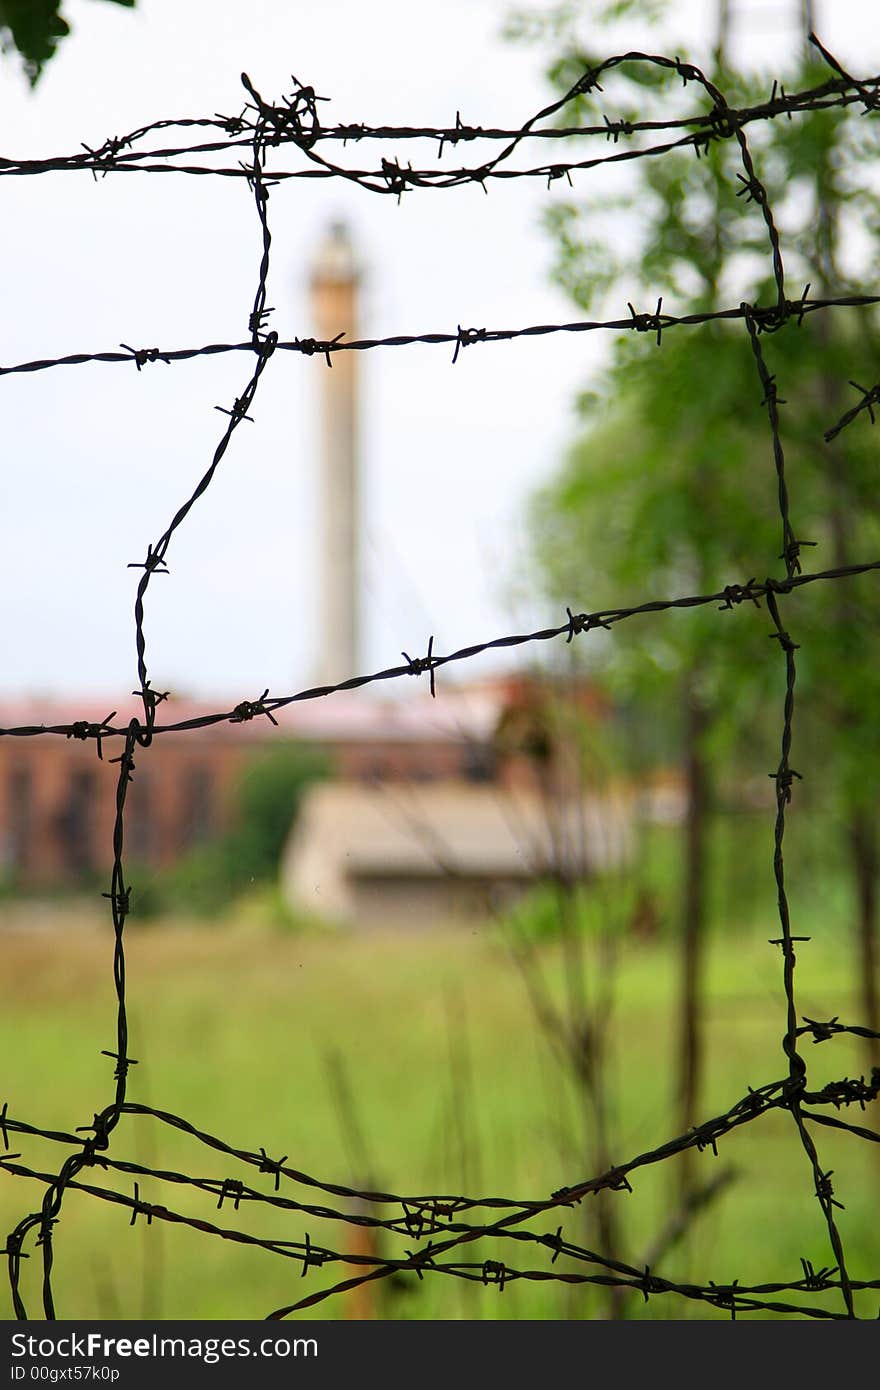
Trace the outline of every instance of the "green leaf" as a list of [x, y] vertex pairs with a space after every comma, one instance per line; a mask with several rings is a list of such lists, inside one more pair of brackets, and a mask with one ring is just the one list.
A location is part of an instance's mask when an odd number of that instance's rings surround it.
[[[60, 42], [70, 33], [70, 26], [60, 13], [61, 0], [0, 0], [0, 45], [5, 53], [11, 48], [17, 50], [23, 61], [22, 66], [32, 88], [36, 85], [46, 64], [52, 59]], [[134, 9], [136, 0], [109, 0], [113, 3]]]

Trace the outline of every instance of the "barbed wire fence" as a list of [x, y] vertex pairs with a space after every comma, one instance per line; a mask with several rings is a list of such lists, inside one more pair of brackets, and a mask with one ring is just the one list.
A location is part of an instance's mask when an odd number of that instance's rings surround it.
[[[567, 93], [513, 131], [456, 124], [447, 128], [323, 125], [317, 92], [297, 82], [291, 95], [273, 105], [242, 75], [249, 100], [239, 116], [159, 121], [68, 156], [37, 160], [0, 159], [0, 177], [88, 171], [96, 178], [125, 173], [171, 173], [243, 179], [252, 194], [263, 247], [246, 341], [180, 349], [130, 348], [0, 366], [0, 377], [92, 362], [146, 366], [230, 352], [247, 353], [253, 366], [241, 394], [223, 412], [228, 419], [205, 474], [141, 561], [133, 609], [141, 713], [123, 726], [106, 719], [1, 729], [3, 738], [57, 737], [92, 742], [100, 759], [109, 745], [118, 768], [108, 901], [114, 931], [115, 1047], [103, 1052], [114, 1064], [114, 1096], [73, 1132], [38, 1127], [1, 1105], [2, 1173], [44, 1185], [43, 1201], [7, 1235], [4, 1252], [15, 1316], [29, 1317], [22, 1290], [22, 1261], [34, 1254], [42, 1264], [42, 1307], [46, 1318], [58, 1317], [52, 1278], [57, 1225], [69, 1190], [121, 1207], [136, 1221], [171, 1223], [287, 1258], [311, 1290], [266, 1314], [280, 1320], [362, 1285], [396, 1276], [447, 1277], [505, 1289], [518, 1280], [604, 1286], [741, 1313], [773, 1312], [817, 1319], [854, 1318], [857, 1292], [880, 1289], [880, 1278], [854, 1278], [837, 1220], [838, 1200], [815, 1139], [816, 1127], [830, 1127], [871, 1144], [880, 1142], [880, 1131], [840, 1118], [840, 1109], [865, 1108], [880, 1096], [880, 1068], [811, 1089], [803, 1046], [848, 1034], [876, 1040], [880, 1035], [863, 1026], [798, 1017], [795, 987], [795, 936], [788, 905], [783, 848], [787, 811], [798, 772], [792, 765], [797, 645], [782, 622], [786, 598], [800, 589], [880, 569], [880, 559], [803, 573], [800, 540], [791, 520], [778, 408], [782, 402], [764, 357], [763, 336], [829, 308], [880, 304], [878, 294], [831, 298], [789, 297], [774, 212], [751, 155], [746, 132], [752, 124], [810, 111], [880, 108], [880, 76], [856, 79], [813, 37], [833, 75], [822, 85], [792, 94], [775, 84], [768, 101], [746, 108], [734, 107], [697, 66], [674, 58], [629, 51], [587, 70]], [[784, 1074], [744, 1092], [728, 1109], [658, 1147], [538, 1198], [361, 1191], [307, 1174], [264, 1149], [233, 1145], [175, 1114], [129, 1100], [130, 1057], [126, 1000], [125, 927], [131, 904], [124, 852], [127, 791], [154, 739], [216, 724], [268, 719], [285, 706], [384, 681], [427, 675], [433, 693], [438, 670], [495, 649], [579, 638], [637, 616], [714, 604], [722, 612], [764, 602], [784, 658], [785, 675], [773, 840], [785, 1001]], [[168, 573], [166, 559], [175, 534], [213, 480], [235, 432], [251, 411], [262, 377], [276, 351], [324, 356], [330, 369], [337, 353], [430, 344], [451, 347], [453, 364], [464, 349], [523, 337], [605, 330], [657, 335], [718, 319], [740, 321], [748, 337], [768, 418], [778, 489], [784, 571], [779, 577], [741, 578], [714, 592], [648, 600], [634, 607], [567, 613], [565, 620], [439, 654], [430, 639], [424, 654], [387, 669], [284, 695], [242, 699], [233, 709], [162, 724], [157, 715], [169, 694], [152, 689], [147, 659], [146, 600], [154, 576]], [[288, 178], [341, 178], [385, 197], [520, 177], [553, 182], [610, 163], [692, 149], [699, 158], [716, 140], [737, 142], [743, 188], [764, 220], [776, 294], [771, 303], [744, 303], [713, 313], [638, 312], [631, 304], [626, 318], [508, 328], [468, 328], [378, 339], [281, 341], [268, 327], [267, 285], [271, 245], [268, 209], [271, 189]], [[692, 1149], [717, 1151], [718, 1140], [779, 1110], [789, 1114], [830, 1245], [830, 1264], [818, 1269], [804, 1258], [799, 1276], [761, 1283], [679, 1283], [566, 1239], [565, 1213], [599, 1191], [630, 1192], [633, 1174]], [[600, 90], [602, 74], [632, 62], [668, 70], [701, 90], [709, 109], [677, 120], [610, 120], [594, 125], [547, 126], [576, 98]], [[128, 1117], [147, 1117], [268, 1180], [262, 1188], [234, 1177], [202, 1178], [116, 1157]], [[216, 1208], [256, 1204], [303, 1221], [301, 1239], [263, 1238], [141, 1198], [142, 1180], [190, 1190], [214, 1201]], [[382, 158], [378, 167], [353, 168], [330, 158], [329, 149], [392, 139], [437, 143], [437, 157], [479, 140], [501, 147], [482, 164], [421, 168]], [[394, 1254], [339, 1251], [312, 1239], [305, 1222], [370, 1228], [394, 1238]], [[573, 138], [607, 141], [613, 148], [589, 159], [515, 167], [511, 156], [535, 142]], [[15, 1135], [39, 1138], [69, 1152], [53, 1171], [38, 1171], [10, 1149]], [[880, 403], [879, 382], [836, 422], [828, 421], [828, 440]], [[162, 132], [204, 132], [198, 143], [147, 147]], [[303, 158], [298, 169], [269, 169], [270, 153], [282, 149]], [[495, 1259], [470, 1259], [476, 1241], [491, 1243]], [[121, 1181], [119, 1187], [100, 1186], [87, 1180], [91, 1170]], [[246, 156], [233, 166], [222, 158], [241, 153]]]

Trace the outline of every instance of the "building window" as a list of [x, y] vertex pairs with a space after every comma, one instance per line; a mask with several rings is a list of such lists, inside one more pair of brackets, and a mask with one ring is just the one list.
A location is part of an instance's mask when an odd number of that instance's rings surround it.
[[77, 770], [71, 773], [64, 799], [55, 819], [56, 830], [61, 857], [67, 870], [73, 878], [81, 879], [86, 877], [95, 869], [93, 828], [94, 814], [95, 774], [86, 770]]
[[489, 744], [471, 743], [465, 748], [462, 766], [462, 771], [465, 778], [469, 781], [477, 783], [485, 783], [493, 780], [495, 775], [495, 761], [493, 749]]
[[12, 872], [25, 870], [28, 866], [33, 814], [33, 780], [31, 770], [26, 767], [14, 767], [10, 773], [8, 788], [8, 827], [6, 857], [6, 865]]
[[152, 782], [148, 773], [140, 771], [128, 789], [128, 799], [126, 805], [126, 827], [128, 832], [127, 849], [133, 861], [146, 864], [150, 863], [155, 853], [155, 841], [154, 830], [151, 818], [153, 810]]
[[203, 842], [211, 838], [215, 830], [214, 795], [214, 780], [212, 771], [207, 765], [189, 767], [186, 771], [183, 789], [182, 840], [186, 846]]

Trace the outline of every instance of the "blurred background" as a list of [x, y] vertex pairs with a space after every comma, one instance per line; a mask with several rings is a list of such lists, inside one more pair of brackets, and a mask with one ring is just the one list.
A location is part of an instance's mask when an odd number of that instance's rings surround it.
[[[296, 704], [277, 717], [162, 737], [139, 757], [125, 812], [132, 1096], [317, 1176], [357, 1188], [543, 1195], [666, 1141], [783, 1073], [784, 1000], [771, 850], [785, 670], [764, 607], [635, 617], [611, 631], [490, 654], [428, 676]], [[567, 333], [488, 344], [381, 348], [334, 357], [276, 354], [213, 482], [175, 537], [146, 604], [147, 665], [171, 722], [401, 663], [400, 658], [564, 623], [567, 617], [784, 573], [770, 435], [748, 336], [739, 322], [652, 334]], [[605, 56], [633, 49], [690, 57], [742, 107], [827, 81], [828, 69], [804, 41], [811, 27], [846, 68], [865, 78], [878, 68], [880, 20], [868, 3], [446, 4], [440, 16], [395, 1], [294, 6], [68, 0], [53, 55], [12, 0], [0, 7], [5, 159], [65, 156], [160, 119], [239, 114], [243, 70], [267, 101], [310, 83], [324, 123], [519, 126]], [[282, 339], [385, 336], [626, 318], [630, 309], [701, 312], [774, 298], [762, 216], [740, 186], [735, 141], [715, 141], [698, 161], [690, 149], [584, 172], [382, 197], [344, 180], [290, 180], [271, 189], [270, 325]], [[69, 365], [5, 378], [1, 728], [123, 722], [138, 713], [132, 570], [201, 478], [250, 369], [241, 353], [177, 363]], [[246, 341], [261, 248], [259, 223], [240, 179], [68, 171], [3, 180], [7, 282], [0, 366], [129, 345], [170, 349]], [[61, 736], [0, 739], [4, 1095], [14, 1116], [51, 1129], [82, 1125], [106, 1092], [114, 1016], [107, 904], [117, 770], [89, 744]], [[877, 1027], [876, 584], [870, 577], [800, 590], [784, 606], [799, 652], [794, 795], [785, 856], [798, 956], [798, 1013]], [[796, 1280], [802, 1259], [832, 1263], [809, 1169], [786, 1115], [764, 1116], [711, 1151], [676, 1157], [570, 1215], [572, 1239], [682, 1282]], [[867, 411], [827, 444], [824, 435], [874, 382], [876, 315], [840, 308], [766, 338], [765, 355], [780, 384], [793, 521], [805, 570], [842, 566], [878, 555], [874, 440]], [[129, 1232], [128, 1213], [68, 1192], [56, 1241], [55, 1289], [61, 1317], [258, 1317], [302, 1294], [281, 1260], [157, 1222]], [[748, 137], [780, 229], [791, 297], [871, 293], [879, 227], [876, 121], [857, 105], [751, 125]], [[328, 1317], [688, 1317], [684, 1302], [555, 1285], [492, 1286], [400, 1276], [321, 1304]], [[567, 125], [695, 114], [706, 100], [645, 65], [627, 65], [553, 118]], [[876, 1160], [869, 1145], [822, 1132], [823, 1168], [834, 1168], [853, 1278], [876, 1275]], [[117, 1132], [137, 1163], [195, 1173], [211, 1161], [186, 1136], [134, 1119]], [[391, 139], [333, 150], [352, 169], [387, 159], [439, 167], [489, 157], [475, 142], [445, 150]], [[841, 1037], [809, 1058], [814, 1088], [880, 1062], [871, 1042]], [[577, 138], [523, 146], [516, 167], [614, 153], [618, 141]], [[8, 1177], [0, 1188], [6, 1230], [40, 1204], [40, 1185]], [[156, 1183], [141, 1196], [197, 1215], [205, 1198]], [[274, 1238], [280, 1219], [243, 1208], [222, 1218]], [[58, 1165], [52, 1144], [28, 1141], [28, 1162], [45, 1172]], [[360, 1256], [397, 1254], [356, 1232]], [[36, 1316], [38, 1270], [22, 1277]], [[351, 1250], [351, 1227], [324, 1241]]]

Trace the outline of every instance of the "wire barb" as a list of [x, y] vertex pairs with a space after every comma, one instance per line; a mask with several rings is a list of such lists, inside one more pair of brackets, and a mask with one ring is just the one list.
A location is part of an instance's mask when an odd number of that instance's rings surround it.
[[417, 676], [428, 671], [430, 677], [430, 692], [432, 697], [436, 697], [435, 680], [435, 667], [440, 663], [440, 659], [433, 656], [433, 649], [434, 637], [432, 634], [428, 644], [427, 655], [423, 657], [412, 658], [404, 650], [401, 654], [408, 664], [407, 674]]

